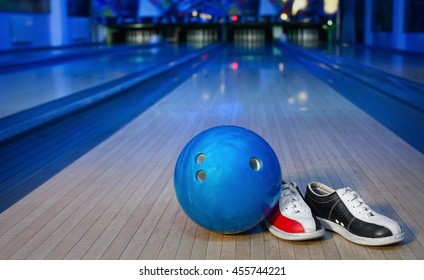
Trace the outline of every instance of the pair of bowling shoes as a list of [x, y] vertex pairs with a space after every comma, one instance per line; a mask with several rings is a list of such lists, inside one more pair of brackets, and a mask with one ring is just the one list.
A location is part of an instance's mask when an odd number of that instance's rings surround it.
[[282, 239], [298, 241], [316, 239], [321, 237], [325, 234], [325, 230], [331, 230], [341, 235], [345, 238], [353, 242], [364, 245], [375, 246], [386, 245], [399, 242], [403, 239], [404, 235], [398, 223], [372, 210], [363, 200], [358, 194], [349, 188], [343, 188], [336, 190], [322, 183], [314, 182], [307, 185], [305, 197], [302, 196], [298, 187], [295, 183], [282, 182], [282, 192], [279, 201], [265, 220], [268, 230], [274, 235]]

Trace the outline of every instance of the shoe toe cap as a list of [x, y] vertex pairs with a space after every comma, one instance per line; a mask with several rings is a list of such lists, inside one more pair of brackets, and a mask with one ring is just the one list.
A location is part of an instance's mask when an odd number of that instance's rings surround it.
[[296, 219], [298, 223], [300, 223], [301, 224], [303, 228], [305, 233], [309, 233], [321, 229], [321, 226], [318, 220], [315, 219], [311, 216], [307, 216], [303, 217], [299, 217]]
[[395, 221], [385, 216], [381, 215], [377, 215], [371, 218], [372, 222], [376, 224], [381, 226], [381, 229], [376, 232], [376, 235], [380, 236], [384, 236], [397, 235], [402, 233], [402, 231], [400, 225]]
[[389, 218], [382, 215], [378, 215], [373, 217], [359, 221], [351, 224], [350, 228], [352, 232], [361, 236], [373, 238], [379, 238], [397, 236], [402, 235], [402, 231], [400, 225], [395, 221]]

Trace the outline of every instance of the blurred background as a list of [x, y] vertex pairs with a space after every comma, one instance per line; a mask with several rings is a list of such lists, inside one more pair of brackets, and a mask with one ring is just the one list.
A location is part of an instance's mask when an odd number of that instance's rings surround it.
[[424, 0], [227, 0], [90, 0], [0, 0], [0, 50], [53, 46], [62, 46], [97, 43], [114, 44], [144, 44], [161, 40], [174, 42], [259, 41], [285, 40], [308, 45], [339, 42], [422, 52], [424, 44]]

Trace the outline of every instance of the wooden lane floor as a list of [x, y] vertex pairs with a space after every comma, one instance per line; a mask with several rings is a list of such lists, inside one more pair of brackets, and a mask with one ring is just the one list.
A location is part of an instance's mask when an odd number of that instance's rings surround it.
[[[250, 49], [229, 47], [173, 89], [167, 95], [85, 153], [41, 183], [36, 189], [0, 214], [0, 259], [424, 259], [424, 191], [424, 156], [375, 120], [348, 101], [326, 84], [306, 72], [291, 58], [272, 46]], [[262, 224], [243, 234], [223, 235], [211, 232], [196, 225], [186, 216], [179, 206], [174, 193], [173, 174], [176, 160], [182, 148], [197, 133], [216, 125], [238, 125], [252, 130], [264, 137], [274, 149], [279, 158], [284, 180], [297, 182], [303, 191], [309, 181], [320, 181], [336, 188], [349, 186], [356, 190], [372, 208], [398, 221], [407, 235], [400, 244], [382, 247], [368, 247], [354, 244], [328, 231], [323, 239], [304, 242], [291, 242], [278, 239], [271, 235]]]

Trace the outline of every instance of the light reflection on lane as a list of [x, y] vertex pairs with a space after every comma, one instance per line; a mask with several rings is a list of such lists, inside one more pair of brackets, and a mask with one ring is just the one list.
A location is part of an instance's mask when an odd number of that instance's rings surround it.
[[132, 49], [128, 52], [77, 60], [41, 67], [1, 74], [0, 79], [2, 86], [2, 90], [0, 94], [0, 118], [31, 108], [38, 105], [82, 91], [145, 69], [161, 63], [171, 62], [197, 48], [185, 45], [162, 45], [149, 48]]

